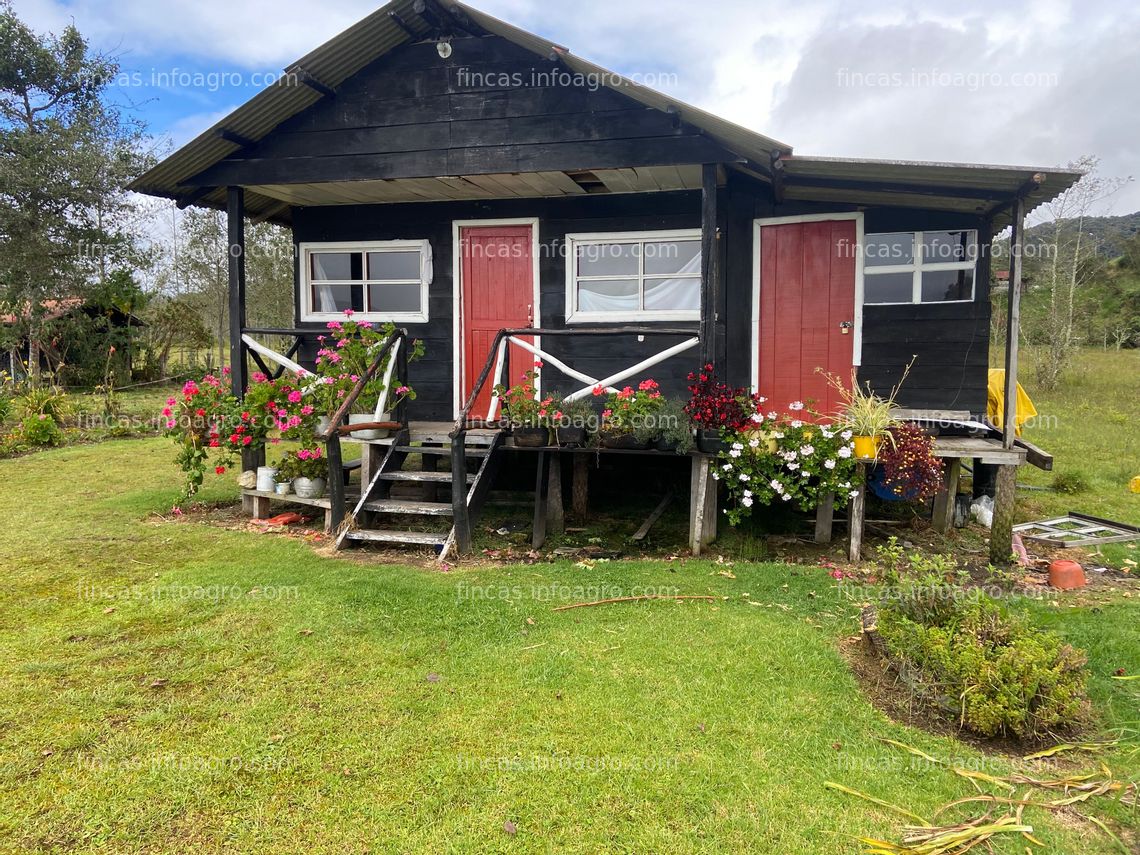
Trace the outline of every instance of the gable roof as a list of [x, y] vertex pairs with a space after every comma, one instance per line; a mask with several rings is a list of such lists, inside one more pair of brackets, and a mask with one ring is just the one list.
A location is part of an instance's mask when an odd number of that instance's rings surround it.
[[[442, 29], [455, 28], [473, 35], [497, 35], [545, 59], [555, 58], [572, 71], [601, 81], [605, 86], [651, 108], [671, 112], [742, 158], [740, 169], [766, 181], [779, 181], [785, 198], [930, 208], [995, 217], [999, 224], [1008, 211], [1005, 202], [1018, 192], [1028, 192], [1029, 208], [1060, 193], [1079, 178], [1080, 173], [1027, 167], [989, 167], [973, 165], [794, 157], [791, 146], [639, 84], [579, 56], [564, 47], [459, 2], [449, 2], [446, 12], [435, 0], [393, 0], [286, 68], [285, 73], [274, 83], [131, 183], [130, 190], [178, 200], [181, 207], [192, 204], [225, 208], [225, 187], [195, 187], [184, 183], [248, 145], [261, 141], [282, 123], [334, 93], [337, 87], [369, 65], [398, 47], [435, 37]], [[290, 203], [254, 189], [246, 191], [245, 208], [253, 218], [287, 221]], [[877, 189], [862, 185], [878, 181]]]

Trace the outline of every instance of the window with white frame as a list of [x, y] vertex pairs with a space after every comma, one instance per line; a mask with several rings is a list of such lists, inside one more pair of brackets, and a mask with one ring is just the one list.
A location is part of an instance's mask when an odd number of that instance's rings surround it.
[[864, 304], [901, 304], [973, 301], [977, 250], [977, 233], [973, 230], [952, 230], [866, 234], [864, 256]]
[[630, 233], [603, 233], [566, 235], [567, 269], [566, 321], [604, 321], [699, 320], [701, 283], [701, 234], [699, 230]]
[[302, 282], [301, 307], [303, 320], [315, 321], [341, 318], [346, 310], [352, 310], [359, 319], [401, 322], [426, 322], [428, 318], [428, 288], [432, 275], [431, 247], [427, 240], [347, 243], [310, 243], [301, 245], [301, 266]]

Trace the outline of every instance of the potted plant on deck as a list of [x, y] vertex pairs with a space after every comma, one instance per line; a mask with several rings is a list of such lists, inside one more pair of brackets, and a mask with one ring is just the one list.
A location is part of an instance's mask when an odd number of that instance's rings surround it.
[[892, 440], [890, 429], [899, 423], [892, 414], [896, 407], [895, 398], [913, 363], [913, 359], [904, 370], [902, 376], [885, 399], [871, 390], [869, 384], [865, 386], [858, 382], [856, 371], [853, 369], [849, 385], [831, 374], [817, 370], [824, 374], [828, 383], [838, 394], [841, 403], [839, 417], [853, 433], [855, 457], [865, 460], [877, 459], [884, 440]]
[[288, 481], [292, 482], [293, 490], [298, 498], [307, 499], [320, 499], [327, 489], [328, 463], [320, 448], [302, 448], [286, 452], [278, 468], [277, 482]]
[[561, 447], [581, 447], [587, 444], [591, 435], [597, 431], [599, 416], [589, 400], [579, 398], [568, 402], [555, 392], [547, 406], [547, 417], [554, 434], [554, 441]]
[[656, 417], [656, 428], [655, 446], [659, 451], [672, 452], [684, 455], [689, 454], [695, 446], [693, 427], [685, 405], [678, 401], [668, 398]]
[[504, 415], [510, 425], [511, 435], [516, 446], [533, 448], [546, 446], [550, 440], [550, 409], [555, 402], [552, 396], [539, 400], [537, 391], [538, 370], [542, 363], [536, 362], [534, 367], [525, 373], [521, 381], [509, 387], [499, 384], [494, 387], [494, 393], [500, 400]]
[[606, 396], [599, 434], [599, 440], [602, 447], [620, 449], [645, 449], [655, 440], [657, 433], [657, 418], [666, 403], [655, 380], [646, 379], [639, 384], [637, 390], [628, 385], [619, 391], [607, 393], [601, 385], [595, 388], [593, 394], [598, 397]]

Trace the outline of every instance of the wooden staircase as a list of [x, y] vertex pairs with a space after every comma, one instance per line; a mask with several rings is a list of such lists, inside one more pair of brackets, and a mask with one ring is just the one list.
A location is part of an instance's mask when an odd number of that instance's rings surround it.
[[[381, 459], [362, 487], [360, 498], [337, 538], [337, 549], [364, 543], [375, 543], [435, 548], [441, 560], [452, 552], [457, 537], [453, 520], [456, 499], [452, 469], [453, 451], [449, 434], [451, 425], [412, 424], [389, 439], [370, 441], [364, 453]], [[463, 440], [466, 460], [465, 485], [459, 499], [466, 502], [468, 518], [475, 519], [491, 486], [499, 457], [496, 453], [503, 440], [503, 432], [498, 430], [467, 431]], [[419, 467], [412, 468], [407, 464], [418, 461]]]

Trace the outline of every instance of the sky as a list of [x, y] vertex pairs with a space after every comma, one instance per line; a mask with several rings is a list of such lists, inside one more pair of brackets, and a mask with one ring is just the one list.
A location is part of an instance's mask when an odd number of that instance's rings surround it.
[[[582, 56], [792, 146], [797, 154], [1046, 166], [1064, 165], [1084, 155], [1098, 155], [1103, 177], [1140, 177], [1140, 4], [1132, 2], [1040, 0], [940, 3], [875, 0], [858, 4], [836, 0], [704, 0], [476, 0], [471, 5], [564, 45]], [[382, 4], [363, 0], [177, 0], [14, 0], [15, 10], [33, 29], [57, 31], [72, 21], [96, 48], [117, 55], [123, 71], [113, 91], [116, 101], [136, 112], [168, 148], [185, 143], [264, 87], [289, 64]], [[1140, 210], [1140, 183], [1137, 179], [1100, 204], [1100, 213], [1119, 214]]]

